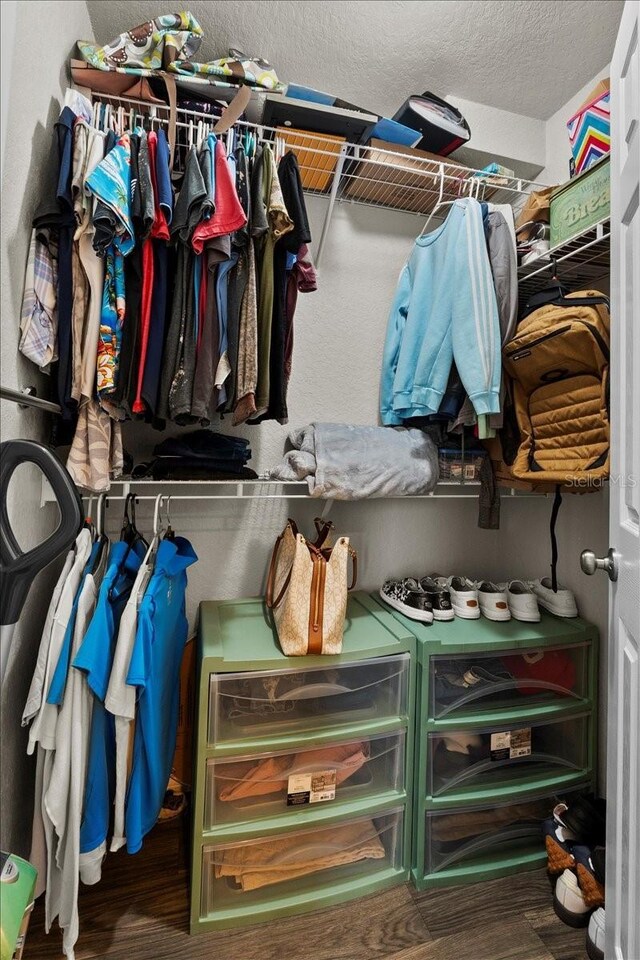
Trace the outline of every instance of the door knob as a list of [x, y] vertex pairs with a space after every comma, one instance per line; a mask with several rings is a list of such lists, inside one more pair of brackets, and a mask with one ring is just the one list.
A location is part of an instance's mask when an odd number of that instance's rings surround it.
[[591, 575], [595, 574], [597, 570], [605, 570], [609, 577], [610, 581], [615, 582], [618, 574], [617, 561], [613, 548], [610, 548], [605, 558], [597, 558], [592, 550], [583, 550], [580, 557], [581, 569], [586, 575]]

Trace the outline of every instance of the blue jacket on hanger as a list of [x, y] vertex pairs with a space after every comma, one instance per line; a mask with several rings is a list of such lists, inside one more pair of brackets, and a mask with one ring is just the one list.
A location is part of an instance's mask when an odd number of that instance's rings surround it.
[[185, 607], [187, 579], [186, 568], [198, 560], [193, 548], [186, 538], [164, 539], [158, 546], [154, 570], [139, 609], [136, 636], [126, 683], [138, 687], [138, 697], [132, 767], [126, 796], [125, 825], [128, 852], [135, 853], [141, 849], [143, 838], [155, 824], [162, 805], [174, 757], [178, 717], [180, 668], [188, 631]]

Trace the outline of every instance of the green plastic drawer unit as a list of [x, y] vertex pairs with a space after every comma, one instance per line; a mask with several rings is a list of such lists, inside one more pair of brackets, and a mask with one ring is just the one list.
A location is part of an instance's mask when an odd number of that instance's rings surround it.
[[274, 836], [262, 836], [248, 841], [205, 844], [202, 849], [202, 883], [200, 905], [201, 920], [214, 916], [218, 927], [238, 926], [340, 903], [354, 895], [363, 895], [404, 879], [402, 847], [403, 825], [403, 809], [398, 807], [373, 816], [364, 816], [335, 824]]
[[403, 802], [406, 794], [405, 777], [405, 731], [401, 730], [391, 735], [377, 735], [316, 747], [291, 748], [287, 751], [228, 758], [209, 758], [207, 762], [204, 826], [207, 831], [219, 823], [248, 823], [281, 816], [294, 807], [313, 816], [318, 804], [331, 802], [333, 811], [341, 804], [347, 809], [354, 803], [385, 798], [390, 802]]
[[260, 599], [201, 603], [198, 648], [198, 711], [195, 738], [190, 932], [244, 925], [338, 903], [409, 880], [413, 827], [416, 643], [414, 633], [364, 592], [349, 597], [342, 653], [335, 656], [285, 657], [263, 603]]
[[435, 808], [491, 799], [498, 795], [522, 793], [546, 784], [549, 789], [565, 788], [572, 784], [583, 782], [589, 775], [591, 733], [590, 728], [591, 714], [583, 713], [578, 715], [547, 720], [496, 726], [428, 733], [426, 739], [426, 776], [425, 792], [429, 805]]
[[571, 797], [592, 786], [588, 783], [577, 786], [574, 790], [533, 794], [515, 801], [498, 800], [489, 805], [468, 807], [454, 811], [427, 811], [422, 822], [424, 828], [419, 838], [423, 851], [422, 875], [416, 878], [416, 884], [421, 890], [431, 886], [443, 886], [489, 879], [546, 863], [546, 853], [542, 829], [542, 821], [551, 816], [554, 806], [562, 800], [571, 803]]

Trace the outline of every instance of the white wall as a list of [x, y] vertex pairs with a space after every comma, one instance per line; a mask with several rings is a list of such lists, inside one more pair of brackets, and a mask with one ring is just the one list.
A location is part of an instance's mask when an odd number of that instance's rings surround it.
[[[17, 39], [28, 37], [28, 64], [24, 57], [2, 58], [3, 115], [5, 106], [4, 91], [8, 91], [7, 113], [3, 117], [3, 135], [1, 263], [1, 383], [14, 389], [41, 382], [36, 368], [17, 353], [19, 319], [24, 273], [32, 220], [40, 196], [42, 171], [47, 161], [55, 123], [67, 83], [66, 64], [78, 37], [93, 37], [84, 0], [43, 2], [33, 0], [14, 4], [11, 14]], [[33, 669], [42, 625], [57, 568], [55, 564], [41, 574], [33, 586], [15, 635], [1, 699], [2, 722], [0, 798], [2, 849], [28, 856], [33, 795], [33, 763], [27, 760], [25, 732], [19, 724]], [[34, 545], [53, 530], [57, 518], [53, 505], [40, 510], [40, 485], [36, 475], [21, 470], [9, 491], [8, 512], [22, 546]], [[21, 410], [14, 404], [2, 401], [1, 439], [19, 438], [46, 440], [46, 415], [34, 410]], [[3, 2], [3, 26], [6, 21]]]
[[470, 100], [462, 100], [452, 95], [449, 100], [457, 106], [467, 120], [471, 133], [470, 144], [455, 151], [455, 157], [475, 168], [481, 169], [489, 163], [496, 161], [514, 170], [516, 175], [525, 179], [536, 180], [545, 162], [545, 121], [540, 119], [500, 109]]

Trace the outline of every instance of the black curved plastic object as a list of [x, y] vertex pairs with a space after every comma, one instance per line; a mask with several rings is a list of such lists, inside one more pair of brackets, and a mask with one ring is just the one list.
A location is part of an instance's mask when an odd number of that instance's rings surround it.
[[[0, 594], [0, 625], [15, 624], [18, 620], [31, 585], [38, 572], [71, 546], [80, 531], [83, 521], [82, 500], [69, 474], [52, 449], [34, 441], [26, 440], [10, 440], [0, 443], [0, 576], [2, 587]], [[29, 462], [39, 467], [47, 479], [55, 495], [60, 513], [59, 525], [48, 538], [27, 552], [22, 551], [12, 530], [7, 510], [7, 494], [11, 477], [18, 465]]]

